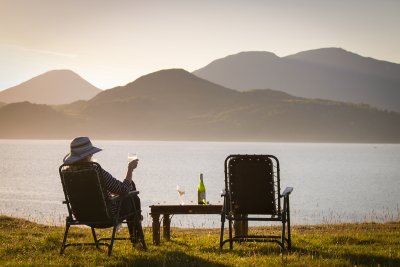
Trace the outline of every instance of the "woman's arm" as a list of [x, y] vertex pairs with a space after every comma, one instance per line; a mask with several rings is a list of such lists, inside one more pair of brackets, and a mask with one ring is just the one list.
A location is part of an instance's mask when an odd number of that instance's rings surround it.
[[139, 160], [137, 159], [130, 162], [129, 161], [127, 173], [124, 182], [125, 184], [125, 181], [129, 183], [130, 191], [135, 190], [136, 190], [136, 186], [132, 178], [133, 174], [133, 170], [137, 168], [138, 162]]
[[109, 173], [103, 169], [102, 168], [102, 172], [107, 190], [111, 193], [120, 195], [126, 193], [130, 191], [135, 190], [135, 186], [132, 180], [132, 176], [133, 170], [137, 168], [138, 162], [138, 160], [134, 160], [136, 161], [132, 161], [128, 164], [128, 168], [127, 172], [126, 177], [123, 182], [120, 181], [115, 178]]
[[139, 160], [137, 159], [135, 160], [134, 160], [130, 162], [129, 161], [128, 168], [125, 180], [133, 181], [132, 180], [132, 176], [133, 170], [137, 168], [138, 162]]

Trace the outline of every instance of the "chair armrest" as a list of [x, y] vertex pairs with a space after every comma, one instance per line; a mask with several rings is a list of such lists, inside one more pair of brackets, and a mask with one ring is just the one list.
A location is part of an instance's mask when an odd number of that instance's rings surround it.
[[128, 192], [128, 194], [124, 196], [132, 196], [140, 194], [139, 193], [139, 191], [135, 190], [137, 191], [132, 191]]
[[139, 191], [131, 191], [127, 193], [127, 194], [115, 196], [110, 198], [111, 201], [113, 202], [122, 200], [128, 197], [133, 197], [131, 196], [138, 195], [139, 193]]
[[223, 189], [221, 191], [221, 197], [225, 197], [226, 195], [226, 191], [227, 190]]
[[281, 196], [282, 197], [288, 197], [293, 190], [293, 187], [286, 187]]

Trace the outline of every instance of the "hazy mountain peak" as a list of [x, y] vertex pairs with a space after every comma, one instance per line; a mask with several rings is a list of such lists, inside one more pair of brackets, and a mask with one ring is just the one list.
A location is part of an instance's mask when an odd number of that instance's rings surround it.
[[[341, 48], [332, 47], [328, 48], [323, 48], [305, 51], [301, 52], [291, 55], [285, 57], [286, 59], [290, 59], [301, 60], [321, 64], [335, 66], [339, 65], [343, 68], [346, 63], [352, 65], [359, 62], [361, 60], [362, 62], [365, 58], [355, 53], [346, 50]], [[360, 65], [356, 67], [361, 67]]]
[[226, 57], [219, 59], [213, 61], [205, 67], [213, 67], [217, 68], [221, 64], [238, 64], [254, 66], [262, 65], [269, 61], [275, 61], [281, 59], [275, 54], [270, 52], [264, 51], [249, 51], [245, 52], [241, 52], [236, 54], [226, 56]]
[[265, 51], [244, 51], [233, 55], [227, 56], [228, 57], [234, 56], [241, 57], [250, 58], [248, 57], [259, 58], [270, 58], [268, 59], [275, 58], [279, 58], [277, 55], [271, 52]]
[[94, 98], [91, 102], [103, 103], [135, 97], [145, 97], [153, 99], [157, 98], [172, 99], [177, 99], [190, 96], [194, 98], [206, 96], [208, 94], [217, 95], [221, 95], [225, 93], [238, 93], [235, 91], [213, 83], [207, 80], [198, 77], [183, 69], [164, 69], [140, 77], [134, 81], [124, 86], [117, 87], [103, 92]]
[[286, 92], [295, 96], [326, 99], [357, 103], [366, 103], [376, 107], [391, 110], [400, 111], [400, 99], [399, 95], [400, 77], [400, 64], [388, 62], [362, 56], [344, 49], [335, 47], [330, 47], [306, 51], [280, 58], [268, 52], [245, 52], [215, 60], [206, 66], [193, 72], [197, 76], [227, 87], [243, 91], [253, 88], [269, 88]]
[[327, 48], [322, 48], [309, 50], [300, 52], [297, 53], [292, 55], [286, 56], [288, 58], [304, 57], [321, 56], [328, 56], [343, 55], [347, 55], [351, 54], [356, 55], [356, 54], [339, 47], [325, 47]]
[[16, 86], [28, 84], [39, 84], [45, 82], [55, 84], [59, 84], [66, 81], [70, 81], [74, 79], [84, 79], [76, 73], [71, 70], [65, 69], [61, 69], [57, 70], [51, 70], [32, 78]]
[[65, 77], [72, 76], [82, 78], [78, 74], [71, 70], [67, 69], [54, 69], [56, 70], [51, 70], [44, 73], [33, 78], [31, 79], [37, 79], [43, 76], [54, 77]]
[[0, 101], [8, 103], [27, 101], [40, 104], [65, 104], [80, 100], [87, 100], [91, 98], [101, 91], [101, 90], [92, 85], [73, 71], [64, 69], [62, 70], [53, 70], [46, 72], [20, 84], [0, 92]]
[[129, 85], [146, 81], [146, 82], [150, 80], [154, 81], [171, 82], [176, 82], [187, 79], [191, 79], [195, 76], [189, 72], [183, 69], [177, 68], [173, 68], [175, 69], [166, 69], [157, 71], [140, 77], [136, 80], [129, 84], [127, 85]]
[[154, 72], [149, 74], [141, 77], [136, 80], [128, 85], [133, 85], [139, 87], [143, 85], [147, 88], [172, 88], [176, 89], [180, 88], [183, 90], [190, 90], [202, 88], [202, 90], [225, 90], [232, 91], [232, 90], [213, 83], [209, 81], [196, 76], [193, 74], [183, 69], [167, 69]]

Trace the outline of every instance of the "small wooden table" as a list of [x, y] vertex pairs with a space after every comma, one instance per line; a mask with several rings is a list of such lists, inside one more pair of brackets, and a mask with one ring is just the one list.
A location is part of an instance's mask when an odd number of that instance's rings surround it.
[[153, 244], [158, 245], [160, 244], [160, 215], [163, 215], [163, 236], [165, 240], [170, 240], [170, 215], [181, 214], [221, 214], [222, 210], [222, 205], [152, 205], [151, 207], [150, 205], [152, 220], [153, 240]]

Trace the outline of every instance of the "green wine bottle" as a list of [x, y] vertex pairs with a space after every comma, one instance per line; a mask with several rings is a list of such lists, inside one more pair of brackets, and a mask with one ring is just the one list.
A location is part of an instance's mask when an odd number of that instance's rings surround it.
[[200, 179], [198, 187], [198, 204], [203, 205], [207, 204], [206, 203], [206, 191], [203, 180], [203, 175], [201, 172], [200, 177]]

